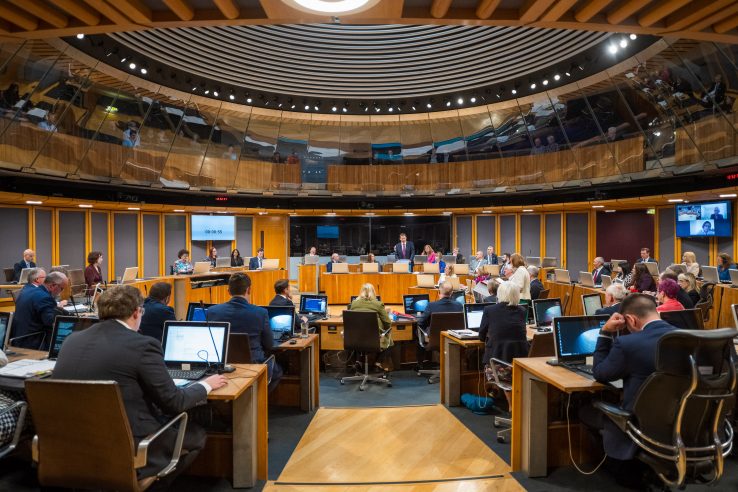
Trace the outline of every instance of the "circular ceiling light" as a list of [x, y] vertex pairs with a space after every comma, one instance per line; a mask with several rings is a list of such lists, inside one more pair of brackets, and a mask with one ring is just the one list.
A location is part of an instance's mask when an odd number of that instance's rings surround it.
[[290, 6], [309, 13], [326, 14], [350, 14], [360, 12], [373, 6], [379, 2], [379, 0], [281, 0], [285, 3]]

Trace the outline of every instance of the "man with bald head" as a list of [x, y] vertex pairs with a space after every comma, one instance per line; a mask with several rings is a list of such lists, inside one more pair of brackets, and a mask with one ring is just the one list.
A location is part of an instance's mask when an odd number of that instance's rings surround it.
[[23, 259], [14, 265], [14, 282], [19, 282], [22, 270], [28, 268], [36, 268], [36, 263], [34, 262], [35, 256], [35, 252], [30, 249], [26, 249], [23, 253]]
[[592, 274], [594, 285], [602, 285], [602, 276], [604, 275], [608, 276], [611, 275], [611, 271], [609, 267], [605, 263], [604, 258], [600, 257], [596, 257], [593, 261], [594, 270], [592, 270]]
[[439, 284], [439, 299], [428, 304], [427, 308], [417, 322], [418, 332], [418, 344], [416, 352], [417, 358], [417, 370], [424, 368], [425, 363], [428, 353], [425, 348], [428, 343], [428, 336], [430, 333], [430, 324], [432, 313], [453, 312], [463, 312], [463, 305], [453, 300], [451, 297], [453, 293], [453, 284], [449, 281], [444, 281]]

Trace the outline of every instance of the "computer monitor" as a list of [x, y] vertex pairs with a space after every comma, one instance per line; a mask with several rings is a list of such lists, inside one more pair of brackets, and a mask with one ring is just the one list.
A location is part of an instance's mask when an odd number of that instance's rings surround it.
[[61, 349], [62, 345], [65, 340], [72, 332], [81, 331], [88, 328], [99, 321], [97, 318], [89, 317], [65, 316], [56, 316], [53, 326], [48, 358], [53, 360], [57, 358]]
[[207, 309], [215, 304], [209, 303], [190, 302], [188, 306], [186, 317], [185, 319], [188, 321], [207, 321]]
[[484, 309], [488, 306], [495, 304], [493, 303], [466, 303], [464, 306], [464, 320], [466, 329], [475, 330], [479, 330]]
[[169, 366], [180, 366], [186, 363], [194, 369], [207, 367], [211, 365], [223, 365], [227, 360], [227, 346], [230, 323], [226, 322], [167, 321], [164, 325], [162, 345], [164, 349], [164, 361]]
[[300, 298], [299, 312], [301, 313], [325, 315], [327, 311], [327, 295], [302, 294]]
[[541, 328], [547, 328], [551, 326], [554, 318], [562, 316], [561, 300], [558, 298], [552, 298], [548, 299], [537, 299], [532, 301], [533, 310], [536, 327]]
[[426, 255], [415, 255], [413, 259], [413, 262], [416, 264], [422, 264], [427, 262], [428, 256]]
[[220, 267], [221, 268], [226, 267], [230, 267], [231, 265], [231, 258], [229, 257], [220, 257], [216, 258], [216, 267]]
[[526, 262], [528, 266], [533, 266], [540, 267], [541, 265], [541, 257], [536, 257], [530, 256], [526, 258]]
[[451, 295], [451, 299], [463, 306], [464, 305], [466, 301], [465, 292], [461, 290], [457, 290], [459, 291], [453, 291]]
[[269, 325], [275, 342], [280, 342], [288, 339], [295, 333], [295, 311], [293, 307], [289, 306], [265, 306], [269, 317]]
[[456, 255], [442, 255], [441, 261], [448, 265], [449, 264], [456, 264], [457, 259]]
[[602, 299], [600, 294], [587, 294], [582, 296], [583, 310], [585, 315], [589, 316], [593, 316], [597, 310], [602, 309]]
[[429, 296], [426, 294], [416, 294], [414, 295], [403, 295], [403, 303], [405, 314], [415, 315], [419, 315], [423, 313], [427, 307], [429, 303]]
[[10, 334], [12, 322], [13, 313], [7, 312], [0, 312], [0, 344], [1, 342], [0, 348], [6, 351], [8, 339], [10, 338]]
[[543, 268], [547, 268], [556, 267], [557, 265], [557, 258], [553, 257], [544, 257], [542, 261], [542, 266]]
[[305, 255], [304, 258], [304, 264], [307, 265], [315, 265], [319, 264], [320, 256], [316, 255], [315, 256]]
[[607, 314], [597, 316], [565, 316], [554, 318], [553, 329], [556, 353], [559, 362], [573, 362], [584, 363], [587, 357], [594, 355], [597, 340], [601, 329], [609, 318]]
[[676, 311], [665, 311], [660, 313], [661, 319], [674, 326], [681, 329], [696, 330], [704, 330], [704, 323], [702, 315], [702, 310], [698, 308], [693, 308]]

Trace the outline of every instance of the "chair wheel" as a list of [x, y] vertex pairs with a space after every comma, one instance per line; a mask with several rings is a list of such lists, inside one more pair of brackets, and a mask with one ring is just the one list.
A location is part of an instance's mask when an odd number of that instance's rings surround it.
[[505, 438], [503, 437], [497, 437], [497, 442], [500, 443], [505, 443]]
[[431, 378], [428, 378], [427, 383], [429, 384], [433, 384], [433, 382]]
[[345, 384], [343, 380], [340, 380], [340, 384], [343, 385]]
[[359, 389], [360, 391], [364, 391], [364, 388], [360, 386]]
[[495, 428], [499, 428], [500, 426], [500, 425], [493, 421], [493, 427]]

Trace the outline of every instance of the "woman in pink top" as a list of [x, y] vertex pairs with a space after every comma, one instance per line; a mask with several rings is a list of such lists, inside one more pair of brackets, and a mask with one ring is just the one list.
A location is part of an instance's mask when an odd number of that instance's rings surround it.
[[427, 262], [430, 263], [435, 263], [437, 262], [437, 258], [435, 253], [432, 247], [428, 244], [426, 244], [423, 250], [423, 254], [428, 256], [427, 257]]
[[674, 280], [666, 278], [660, 281], [658, 287], [657, 299], [659, 303], [657, 310], [659, 312], [684, 310], [683, 306], [676, 298], [680, 288]]

